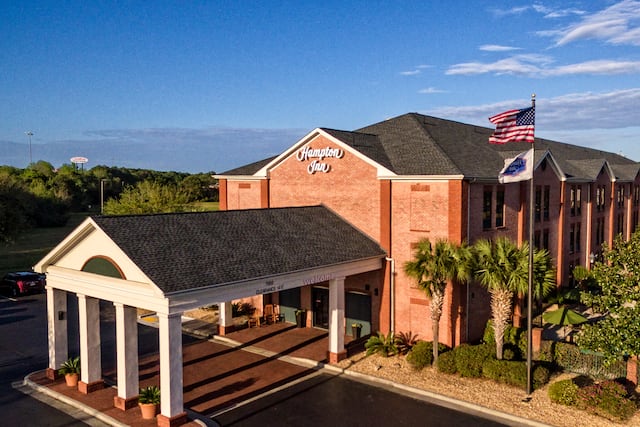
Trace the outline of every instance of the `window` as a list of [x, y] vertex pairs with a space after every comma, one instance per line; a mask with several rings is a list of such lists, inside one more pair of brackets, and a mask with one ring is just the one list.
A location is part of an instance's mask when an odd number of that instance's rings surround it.
[[634, 232], [637, 230], [638, 226], [639, 214], [637, 210], [634, 210], [632, 216], [632, 231]]
[[539, 230], [535, 230], [537, 231], [534, 231], [534, 247], [537, 249], [541, 249], [541, 233]]
[[570, 210], [571, 216], [581, 216], [581, 186], [571, 186], [570, 191]]
[[577, 253], [581, 252], [581, 223], [576, 223], [575, 226], [575, 252]]
[[604, 211], [605, 207], [605, 186], [598, 186], [596, 190], [596, 210], [599, 212]]
[[571, 224], [570, 226], [569, 237], [569, 253], [572, 254], [575, 252], [575, 224]]
[[535, 190], [535, 203], [534, 218], [535, 222], [540, 222], [541, 218], [541, 207], [542, 191], [540, 186], [537, 186]]
[[543, 240], [542, 245], [544, 249], [549, 250], [549, 229], [544, 229], [543, 232]]
[[605, 225], [605, 219], [603, 218], [597, 218], [596, 221], [596, 228], [595, 239], [596, 245], [601, 245], [604, 241], [605, 229], [604, 231]]
[[483, 213], [482, 217], [483, 223], [483, 230], [487, 230], [491, 228], [491, 216], [492, 194], [492, 188], [485, 188], [483, 196]]
[[619, 208], [623, 208], [624, 206], [624, 185], [623, 187], [622, 185], [617, 188], [617, 203]]
[[619, 213], [617, 216], [617, 222], [616, 233], [619, 234], [623, 234], [624, 232], [624, 215], [623, 213]]
[[549, 219], [550, 199], [550, 186], [545, 186], [544, 189], [543, 217], [544, 221], [548, 221]]
[[504, 203], [504, 188], [497, 188], [496, 198], [495, 221], [495, 228], [504, 227], [504, 212], [505, 208]]

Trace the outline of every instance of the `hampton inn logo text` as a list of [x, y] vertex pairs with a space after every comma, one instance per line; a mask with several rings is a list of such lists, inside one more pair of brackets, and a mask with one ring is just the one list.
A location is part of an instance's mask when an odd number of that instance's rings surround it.
[[316, 149], [309, 147], [304, 147], [297, 151], [296, 159], [301, 162], [311, 160], [307, 167], [307, 171], [310, 175], [319, 172], [327, 173], [331, 170], [331, 166], [327, 163], [322, 162], [326, 158], [334, 158], [339, 159], [344, 156], [344, 151], [340, 149], [327, 147], [326, 148]]

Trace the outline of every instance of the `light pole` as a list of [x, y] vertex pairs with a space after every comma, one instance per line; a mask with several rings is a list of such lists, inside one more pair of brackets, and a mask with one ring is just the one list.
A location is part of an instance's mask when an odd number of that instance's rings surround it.
[[35, 134], [31, 131], [26, 131], [25, 133], [29, 138], [29, 164], [30, 166], [33, 162], [32, 161], [32, 146], [31, 144], [32, 136]]
[[101, 208], [101, 214], [104, 214], [104, 183], [109, 180], [107, 179], [101, 179], [100, 182], [100, 190]]

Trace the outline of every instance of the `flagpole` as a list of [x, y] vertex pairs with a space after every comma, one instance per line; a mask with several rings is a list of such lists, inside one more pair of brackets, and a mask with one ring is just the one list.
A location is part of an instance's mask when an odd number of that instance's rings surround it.
[[[533, 312], [532, 308], [533, 302], [533, 275], [534, 270], [533, 266], [534, 256], [534, 226], [533, 228], [535, 206], [534, 201], [534, 182], [535, 158], [534, 141], [531, 146], [533, 153], [533, 166], [531, 174], [529, 193], [529, 257], [528, 273], [529, 275], [528, 282], [527, 317], [527, 394], [530, 398], [533, 390], [532, 383], [532, 320]], [[535, 100], [536, 95], [532, 93], [531, 98], [532, 106], [535, 115]], [[534, 117], [534, 133], [535, 131], [535, 116]]]

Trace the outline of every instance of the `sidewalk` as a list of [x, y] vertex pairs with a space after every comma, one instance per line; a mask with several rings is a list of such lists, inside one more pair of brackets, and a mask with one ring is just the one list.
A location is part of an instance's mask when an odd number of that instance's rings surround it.
[[[339, 368], [326, 364], [327, 331], [311, 328], [297, 328], [292, 325], [283, 323], [261, 328], [244, 329], [223, 337], [217, 336], [217, 326], [203, 321], [183, 318], [183, 332], [207, 339], [183, 347], [183, 362], [184, 406], [189, 418], [188, 427], [208, 425], [213, 426], [218, 425], [209, 418], [213, 414], [232, 409], [248, 401], [256, 400], [292, 382], [299, 381], [319, 371], [336, 375], [342, 374], [406, 394], [420, 395], [434, 402], [463, 411], [468, 410], [479, 412], [510, 425], [544, 426], [542, 424], [446, 397]], [[73, 388], [67, 387], [62, 378], [56, 381], [47, 380], [43, 371], [30, 374], [24, 380], [25, 385], [81, 410], [109, 425], [116, 426], [150, 427], [157, 425], [156, 420], [142, 420], [138, 406], [123, 412], [113, 406], [113, 400], [117, 393], [115, 387], [109, 386], [85, 396]], [[140, 385], [158, 383], [158, 356], [140, 359]], [[141, 323], [153, 326], [153, 319], [140, 319]]]

